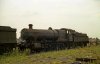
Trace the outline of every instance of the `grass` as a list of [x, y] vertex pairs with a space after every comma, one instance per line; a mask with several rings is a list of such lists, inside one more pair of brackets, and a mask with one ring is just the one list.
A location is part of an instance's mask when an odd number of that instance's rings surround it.
[[68, 64], [74, 62], [75, 62], [75, 58], [88, 58], [86, 57], [90, 58], [94, 58], [97, 59], [97, 60], [93, 62], [89, 62], [88, 64], [100, 64], [100, 45], [96, 46], [94, 46], [82, 48], [71, 49], [69, 50], [65, 49], [67, 50], [55, 51], [43, 52], [35, 54], [33, 54], [29, 55], [29, 51], [27, 50], [21, 53], [22, 52], [19, 52], [16, 50], [13, 52], [9, 54], [5, 54], [0, 56], [0, 64]]

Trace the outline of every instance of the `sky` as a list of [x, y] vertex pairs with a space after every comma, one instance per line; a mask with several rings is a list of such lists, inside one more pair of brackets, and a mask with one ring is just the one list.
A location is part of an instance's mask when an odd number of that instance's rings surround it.
[[68, 28], [73, 29], [79, 32], [86, 33], [90, 37], [96, 37], [100, 38], [100, 28], [99, 30], [100, 26], [100, 0], [0, 0], [0, 26], [11, 26], [12, 28], [16, 28], [17, 30], [17, 39], [20, 35], [20, 33], [21, 29], [26, 28], [28, 28], [28, 24], [33, 24], [33, 28], [38, 29], [48, 29], [48, 27], [52, 27], [53, 29]]

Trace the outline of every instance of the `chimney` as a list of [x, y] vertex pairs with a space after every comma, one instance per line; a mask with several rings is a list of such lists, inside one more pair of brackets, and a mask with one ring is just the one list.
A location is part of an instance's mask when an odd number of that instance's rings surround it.
[[29, 29], [33, 29], [32, 26], [34, 25], [30, 24], [29, 25]]

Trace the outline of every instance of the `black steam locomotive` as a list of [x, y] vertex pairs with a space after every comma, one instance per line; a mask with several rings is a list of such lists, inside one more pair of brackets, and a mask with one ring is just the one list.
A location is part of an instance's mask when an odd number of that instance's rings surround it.
[[50, 26], [48, 30], [44, 29], [34, 29], [32, 28], [32, 24], [29, 24], [29, 29], [25, 28], [21, 30], [21, 35], [20, 39], [21, 39], [19, 46], [19, 47], [22, 51], [23, 49], [28, 48], [32, 50], [30, 51], [42, 51], [55, 50], [59, 50], [63, 49], [68, 48], [68, 49], [78, 47], [78, 46], [81, 47], [88, 45], [86, 44], [89, 43], [89, 39], [87, 35], [87, 34], [80, 33], [75, 31], [75, 30], [63, 28], [59, 29], [55, 29], [53, 30]]
[[12, 50], [14, 50], [12, 49], [17, 47], [17, 44], [20, 50], [24, 50], [24, 49], [28, 48], [32, 51], [44, 51], [55, 50], [59, 50], [63, 49], [68, 48], [68, 49], [77, 47], [80, 46], [78, 47], [83, 47], [87, 45], [89, 43], [89, 39], [87, 35], [87, 34], [80, 33], [75, 31], [75, 30], [63, 28], [59, 29], [52, 29], [50, 26], [48, 30], [46, 29], [34, 29], [32, 28], [32, 24], [29, 24], [29, 29], [25, 28], [21, 30], [21, 34], [19, 43], [17, 43], [16, 34], [16, 29], [12, 28], [8, 26], [0, 26], [0, 53], [5, 52], [7, 52]]

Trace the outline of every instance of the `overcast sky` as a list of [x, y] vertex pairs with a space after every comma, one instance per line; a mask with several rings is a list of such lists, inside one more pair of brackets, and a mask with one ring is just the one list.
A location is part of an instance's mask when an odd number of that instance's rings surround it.
[[32, 23], [34, 26], [32, 27], [39, 29], [49, 29], [47, 28], [51, 26], [53, 29], [66, 28], [70, 28], [80, 32], [87, 33], [89, 37], [99, 37], [100, 39], [100, 0], [0, 0], [0, 25], [3, 26], [10, 26], [17, 29], [17, 37], [19, 37], [20, 32], [22, 28], [28, 28], [28, 24]]

